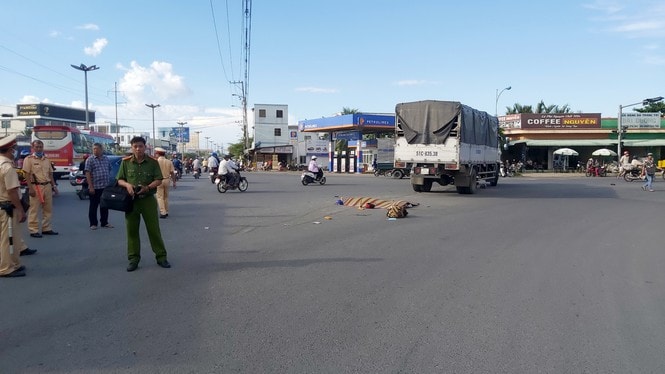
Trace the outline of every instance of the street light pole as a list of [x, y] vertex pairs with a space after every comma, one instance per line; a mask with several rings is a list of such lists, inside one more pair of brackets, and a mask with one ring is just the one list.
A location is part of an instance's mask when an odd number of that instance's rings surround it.
[[85, 92], [85, 129], [88, 130], [89, 128], [89, 122], [88, 101], [88, 89], [87, 76], [87, 72], [96, 70], [100, 69], [96, 65], [88, 66], [81, 64], [78, 66], [71, 64], [71, 66], [76, 69], [84, 72]]
[[156, 138], [155, 125], [155, 121], [154, 116], [155, 108], [160, 107], [160, 105], [158, 104], [144, 104], [148, 107], [152, 109], [152, 125], [153, 139], [152, 143], [153, 147], [152, 146], [153, 150], [152, 151], [154, 156], [154, 150], [156, 146]]
[[617, 147], [617, 156], [620, 160], [621, 154], [621, 144], [623, 136], [624, 130], [622, 122], [622, 114], [623, 108], [625, 108], [642, 104], [642, 105], [646, 105], [659, 102], [665, 98], [661, 97], [648, 98], [636, 103], [625, 105], [619, 105], [619, 111], [617, 121], [617, 138], [618, 142]]
[[495, 116], [498, 116], [498, 102], [499, 98], [503, 92], [507, 90], [511, 90], [511, 88], [513, 87], [509, 86], [504, 88], [499, 92], [498, 88], [497, 90], [496, 88], [495, 105]]
[[206, 152], [209, 148], [208, 143], [209, 143], [209, 139], [210, 137], [208, 136], [203, 137], [206, 139]]

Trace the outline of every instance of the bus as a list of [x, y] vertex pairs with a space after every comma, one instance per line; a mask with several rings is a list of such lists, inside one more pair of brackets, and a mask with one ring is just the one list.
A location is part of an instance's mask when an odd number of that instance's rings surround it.
[[113, 137], [107, 134], [84, 130], [80, 130], [74, 127], [62, 126], [34, 126], [32, 133], [32, 140], [41, 140], [44, 144], [44, 153], [51, 160], [55, 168], [53, 177], [57, 179], [70, 173], [73, 167], [78, 167], [84, 156], [92, 154], [92, 147], [94, 143], [101, 143], [105, 154], [112, 154], [112, 150], [114, 143]]

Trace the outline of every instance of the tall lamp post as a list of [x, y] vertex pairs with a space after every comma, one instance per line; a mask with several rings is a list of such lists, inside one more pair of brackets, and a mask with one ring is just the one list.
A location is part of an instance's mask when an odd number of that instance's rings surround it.
[[87, 76], [87, 72], [97, 70], [100, 68], [95, 65], [89, 66], [82, 64], [78, 66], [71, 64], [72, 67], [76, 69], [84, 72], [85, 90], [85, 129], [88, 130], [89, 128], [89, 122], [88, 101], [88, 89]]
[[154, 156], [154, 150], [156, 146], [156, 138], [155, 125], [155, 121], [154, 116], [155, 108], [160, 107], [160, 105], [158, 104], [144, 104], [148, 107], [152, 109], [152, 125], [153, 139], [152, 143], [153, 147], [152, 146], [153, 150], [152, 151]]
[[620, 105], [619, 110], [617, 122], [617, 138], [618, 142], [617, 147], [617, 154], [620, 159], [621, 155], [621, 150], [622, 146], [621, 145], [623, 134], [626, 130], [623, 126], [622, 119], [622, 114], [623, 108], [639, 105], [641, 104], [645, 106], [649, 104], [656, 103], [661, 101], [665, 98], [661, 97], [648, 98], [636, 103], [625, 105]]
[[504, 88], [499, 92], [498, 88], [497, 90], [496, 88], [495, 105], [495, 116], [498, 116], [498, 102], [499, 98], [503, 92], [507, 90], [511, 90], [511, 88], [513, 87], [509, 86], [505, 88]]
[[183, 135], [184, 127], [184, 125], [188, 123], [186, 122], [178, 122], [176, 123], [180, 125], [180, 141], [182, 144], [182, 157], [184, 157], [185, 151], [185, 147]]

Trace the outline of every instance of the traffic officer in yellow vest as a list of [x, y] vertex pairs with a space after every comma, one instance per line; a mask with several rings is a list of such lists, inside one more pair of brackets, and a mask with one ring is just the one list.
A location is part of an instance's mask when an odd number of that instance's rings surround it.
[[20, 277], [25, 276], [25, 267], [20, 265], [18, 248], [14, 249], [13, 242], [13, 231], [18, 231], [20, 222], [25, 222], [26, 218], [26, 214], [21, 205], [19, 194], [20, 185], [18, 175], [14, 169], [13, 164], [13, 154], [15, 150], [16, 142], [16, 137], [13, 135], [0, 139], [0, 255], [0, 277]]
[[143, 137], [133, 137], [130, 142], [133, 155], [123, 158], [117, 176], [118, 184], [126, 189], [130, 196], [134, 196], [133, 210], [125, 214], [127, 237], [127, 248], [129, 264], [126, 270], [130, 272], [137, 270], [140, 259], [140, 239], [139, 230], [141, 217], [143, 217], [151, 246], [156, 258], [157, 264], [164, 268], [172, 267], [167, 260], [167, 254], [159, 225], [157, 201], [154, 196], [157, 187], [162, 183], [163, 175], [156, 160], [145, 154], [146, 142]]
[[[28, 216], [28, 227], [31, 237], [40, 238], [44, 235], [59, 235], [51, 228], [52, 210], [52, 198], [54, 193], [58, 193], [57, 187], [54, 180], [53, 171], [50, 160], [45, 156], [43, 150], [44, 146], [42, 141], [38, 140], [34, 140], [31, 144], [34, 153], [24, 159], [23, 169], [25, 172], [29, 187], [30, 205]], [[42, 213], [41, 235], [38, 215], [41, 207]]]
[[162, 183], [157, 188], [156, 195], [160, 213], [159, 218], [164, 218], [168, 217], [169, 208], [168, 206], [169, 184], [169, 180], [172, 180], [174, 190], [176, 186], [175, 169], [172, 161], [165, 158], [166, 150], [160, 147], [155, 147], [155, 153], [163, 176]]

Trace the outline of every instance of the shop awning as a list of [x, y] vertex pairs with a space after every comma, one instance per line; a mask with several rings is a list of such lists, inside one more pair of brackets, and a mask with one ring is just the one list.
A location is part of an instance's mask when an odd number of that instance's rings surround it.
[[625, 139], [627, 140], [623, 140], [623, 142], [624, 146], [639, 147], [665, 146], [665, 139]]
[[520, 140], [513, 140], [509, 142], [509, 145], [515, 145], [521, 143], [526, 143], [527, 146], [540, 146], [563, 147], [588, 146], [607, 146], [616, 145], [618, 141], [611, 139], [534, 139], [524, 139]]

